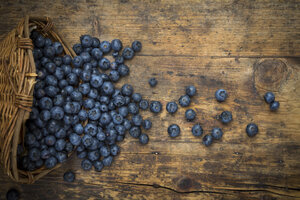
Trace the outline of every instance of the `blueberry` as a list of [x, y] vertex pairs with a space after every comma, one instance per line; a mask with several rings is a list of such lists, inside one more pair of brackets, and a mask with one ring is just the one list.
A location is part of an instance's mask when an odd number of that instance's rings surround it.
[[91, 63], [84, 63], [83, 68], [83, 70], [86, 70], [90, 71], [94, 68], [93, 67]]
[[115, 39], [111, 41], [111, 47], [114, 51], [119, 52], [122, 48], [123, 47], [122, 43], [119, 39]]
[[93, 165], [95, 169], [95, 171], [100, 172], [101, 172], [104, 166], [102, 162], [100, 161], [95, 161], [94, 160]]
[[65, 147], [66, 141], [63, 139], [58, 139], [55, 144], [55, 149], [58, 151], [62, 151]]
[[112, 145], [110, 149], [110, 154], [113, 156], [117, 156], [119, 154], [120, 150], [119, 146], [115, 145]]
[[51, 39], [49, 38], [45, 38], [45, 44], [44, 45], [45, 47], [50, 46], [53, 44]]
[[81, 101], [83, 98], [82, 93], [79, 91], [80, 87], [77, 91], [77, 89], [73, 91], [72, 91], [71, 95], [70, 95], [72, 100], [75, 101]]
[[[64, 77], [64, 72], [62, 68], [61, 67], [57, 67], [54, 73], [55, 76], [57, 80], [62, 80]], [[57, 84], [58, 83], [54, 84], [57, 85]], [[46, 79], [47, 81], [47, 78]]]
[[130, 47], [126, 47], [123, 49], [122, 56], [125, 58], [123, 59], [129, 60], [133, 58], [134, 56], [134, 52]]
[[89, 35], [82, 35], [80, 38], [81, 43], [82, 47], [87, 48], [92, 46], [93, 42], [93, 38]]
[[45, 167], [48, 169], [50, 169], [56, 166], [57, 162], [57, 159], [53, 156], [49, 157], [49, 158], [45, 160]]
[[61, 43], [57, 42], [55, 42], [54, 41], [53, 46], [55, 50], [55, 54], [58, 55], [62, 54], [64, 50], [64, 49]]
[[50, 59], [54, 58], [55, 54], [55, 48], [52, 46], [48, 46], [46, 47], [45, 47], [43, 52], [44, 56]]
[[271, 111], [275, 111], [278, 110], [279, 106], [280, 108], [280, 103], [277, 101], [273, 101], [270, 105], [270, 109]]
[[138, 138], [140, 136], [141, 132], [141, 131], [140, 127], [134, 126], [130, 128], [129, 133], [133, 138]]
[[222, 89], [220, 89], [215, 92], [215, 96], [218, 102], [224, 102], [226, 99], [228, 95], [227, 94], [226, 90]]
[[119, 89], [115, 89], [112, 95], [113, 98], [117, 96], [122, 95], [120, 90]]
[[41, 80], [45, 78], [48, 74], [48, 73], [45, 68], [41, 68], [43, 69], [39, 69], [37, 75], [38, 75], [37, 78]]
[[112, 164], [113, 158], [112, 156], [109, 156], [105, 158], [102, 160], [103, 165], [106, 166], [110, 166]]
[[192, 134], [195, 136], [202, 136], [203, 132], [203, 130], [200, 124], [195, 124], [192, 128]]
[[43, 149], [45, 150], [42, 150], [40, 155], [41, 159], [45, 159], [44, 160], [50, 157], [51, 154], [50, 153], [48, 149]]
[[78, 114], [79, 120], [81, 121], [85, 121], [88, 117], [88, 115], [86, 111], [84, 110], [80, 110]]
[[40, 155], [41, 155], [40, 151], [36, 148], [33, 148], [29, 150], [28, 155], [30, 160], [32, 161], [36, 161], [40, 159]]
[[129, 96], [125, 96], [125, 105], [128, 105], [130, 103], [131, 99]]
[[105, 81], [110, 81], [110, 80], [109, 76], [105, 73], [100, 73], [98, 69], [95, 70], [97, 71], [92, 73], [95, 73], [93, 74], [100, 75], [104, 82]]
[[230, 111], [224, 111], [224, 113], [223, 111], [219, 117], [221, 119], [222, 123], [226, 124], [232, 121], [232, 115]]
[[136, 93], [132, 94], [132, 100], [137, 103], [139, 103], [142, 99], [142, 97], [140, 93]]
[[90, 136], [95, 136], [96, 135], [98, 130], [96, 125], [94, 125], [90, 123], [88, 123], [84, 128], [84, 133], [87, 134], [92, 135]]
[[92, 109], [94, 106], [95, 105], [95, 101], [92, 99], [85, 99], [83, 103], [84, 107], [87, 109]]
[[116, 124], [115, 129], [119, 135], [125, 135], [125, 131], [126, 131], [125, 127], [122, 125], [117, 125]]
[[256, 124], [252, 123], [248, 124], [246, 128], [246, 132], [249, 137], [253, 137], [257, 134], [259, 130], [258, 131], [258, 126]]
[[69, 73], [66, 78], [66, 79], [70, 85], [77, 85], [78, 83], [78, 76], [77, 75], [73, 73]]
[[129, 112], [128, 107], [124, 106], [120, 107], [119, 106], [118, 112], [121, 116], [126, 117], [127, 116]]
[[35, 90], [39, 89], [43, 89], [45, 86], [46, 85], [44, 81], [37, 81], [37, 83], [36, 83], [34, 88]]
[[121, 64], [117, 67], [119, 68], [117, 69], [119, 74], [121, 77], [125, 77], [125, 76], [129, 75], [129, 71], [130, 71], [127, 65], [123, 64]]
[[33, 107], [31, 112], [30, 113], [30, 119], [32, 119], [33, 120], [38, 118], [39, 114], [39, 110], [37, 108]]
[[100, 141], [105, 141], [106, 137], [105, 133], [101, 131], [97, 131], [99, 132], [97, 133], [96, 138]]
[[69, 137], [69, 139], [72, 145], [76, 146], [80, 145], [81, 141], [81, 137], [75, 133], [72, 133]]
[[[105, 104], [100, 104], [99, 107], [100, 111], [103, 112], [108, 112], [108, 106]], [[100, 102], [95, 102], [98, 103]], [[96, 106], [95, 105], [95, 107], [96, 107]]]
[[169, 126], [168, 129], [168, 133], [170, 137], [176, 137], [180, 135], [180, 128], [177, 124], [173, 124]]
[[132, 125], [130, 121], [128, 119], [124, 119], [123, 125], [126, 130], [129, 130], [130, 129]]
[[129, 103], [128, 106], [128, 110], [130, 114], [134, 114], [134, 115], [139, 113], [139, 109], [137, 105], [134, 103]]
[[[71, 94], [74, 90], [75, 89], [71, 86], [67, 86], [62, 90], [65, 90], [66, 95], [71, 95]], [[63, 94], [63, 91], [62, 92]]]
[[42, 167], [44, 165], [44, 161], [42, 159], [38, 159], [40, 160], [35, 161], [35, 168], [37, 168], [37, 169]]
[[275, 101], [275, 95], [271, 92], [266, 92], [264, 96], [265, 101], [269, 104], [270, 104]]
[[89, 70], [83, 70], [81, 73], [80, 77], [83, 81], [88, 82], [90, 81], [91, 77], [91, 71]]
[[66, 130], [62, 129], [59, 130], [59, 131], [55, 133], [55, 137], [58, 138], [62, 139], [66, 137]]
[[116, 82], [120, 79], [120, 75], [119, 75], [118, 71], [114, 70], [111, 70], [109, 74], [110, 79], [112, 82]]
[[92, 40], [92, 47], [94, 47], [95, 48], [100, 46], [100, 40], [97, 38], [93, 37]]
[[73, 127], [74, 132], [79, 135], [80, 135], [84, 132], [84, 128], [83, 128], [82, 124], [79, 123], [77, 124]]
[[64, 115], [64, 111], [62, 107], [57, 106], [53, 106], [55, 107], [51, 108], [50, 112], [51, 114], [51, 118], [56, 120], [60, 120], [63, 119]]
[[202, 143], [206, 146], [210, 146], [212, 144], [213, 138], [211, 135], [205, 135], [202, 140]]
[[56, 68], [56, 65], [52, 62], [51, 61], [51, 60], [45, 57], [44, 56], [41, 60], [41, 65], [44, 66], [49, 73], [54, 73]]
[[102, 41], [100, 44], [100, 48], [103, 53], [107, 53], [110, 52], [111, 48], [111, 44], [107, 41]]
[[83, 63], [89, 63], [91, 60], [92, 59], [90, 54], [87, 52], [82, 52], [80, 55], [81, 59], [82, 57]]
[[103, 54], [103, 52], [98, 48], [94, 48], [93, 50], [92, 48], [91, 54], [94, 59], [99, 60], [102, 58]]
[[149, 104], [147, 100], [143, 99], [139, 102], [139, 108], [141, 108], [143, 110], [147, 110], [149, 106]]
[[79, 78], [80, 77], [82, 73], [82, 69], [80, 68], [73, 68], [72, 71], [72, 73], [76, 74]]
[[124, 57], [122, 56], [116, 56], [115, 58], [115, 62], [119, 65], [123, 64], [124, 62]]
[[139, 137], [139, 142], [143, 145], [147, 144], [149, 140], [149, 138], [147, 134], [143, 134], [143, 132]]
[[93, 141], [93, 137], [90, 135], [87, 134], [83, 136], [82, 139], [82, 143], [86, 148], [92, 145]]
[[183, 95], [185, 96], [181, 96], [179, 99], [179, 103], [182, 107], [186, 107], [190, 105], [190, 97], [187, 95]]
[[193, 121], [194, 120], [196, 116], [196, 112], [192, 109], [188, 109], [187, 111], [186, 109], [185, 116], [186, 120], [189, 121]]
[[137, 41], [134, 41], [132, 44], [132, 48], [134, 52], [140, 52], [142, 48], [142, 46], [141, 42]]
[[157, 82], [156, 78], [150, 78], [148, 82], [151, 87], [155, 87], [157, 85], [158, 81]]
[[58, 162], [61, 163], [65, 162], [67, 159], [67, 154], [64, 152], [57, 152], [55, 156], [56, 156]]
[[54, 62], [56, 66], [61, 66], [62, 64], [62, 57], [56, 57], [53, 59], [53, 63]]
[[118, 107], [120, 107], [124, 105], [125, 103], [125, 98], [123, 96], [119, 95], [118, 95], [114, 97], [113, 100], [113, 104]]
[[119, 56], [119, 52], [116, 52], [116, 51], [112, 53], [112, 57], [115, 58], [118, 56]]
[[112, 62], [110, 66], [111, 70], [118, 70], [118, 64], [116, 62]]
[[120, 142], [124, 140], [125, 135], [118, 135], [116, 139], [117, 142]]
[[77, 68], [81, 67], [83, 63], [84, 62], [82, 57], [80, 56], [75, 56], [72, 61], [73, 66]]
[[101, 90], [103, 94], [103, 95], [107, 95], [107, 96], [111, 95], [114, 91], [114, 85], [110, 82], [107, 81], [103, 83], [101, 89]]
[[38, 59], [42, 58], [43, 54], [42, 49], [36, 48], [33, 50], [33, 56], [35, 61], [40, 60]]
[[49, 97], [53, 97], [52, 98], [56, 96], [59, 91], [60, 90], [56, 87], [52, 86], [48, 86], [45, 88], [45, 92]]
[[74, 182], [75, 178], [75, 174], [71, 171], [68, 171], [64, 173], [63, 177], [64, 181], [69, 182]]
[[43, 97], [43, 98], [39, 100], [39, 105], [40, 109], [43, 109], [48, 110], [52, 108], [53, 104], [52, 100], [48, 97]]
[[219, 128], [213, 128], [211, 132], [211, 137], [212, 135], [213, 139], [217, 139], [217, 140], [222, 138], [223, 133], [221, 129]]
[[88, 159], [91, 161], [95, 161], [99, 159], [100, 157], [99, 151], [95, 151], [97, 150], [93, 151], [90, 151], [88, 154]]
[[106, 157], [110, 155], [110, 149], [108, 147], [104, 146], [100, 148], [100, 152], [101, 156]]
[[81, 165], [82, 169], [86, 171], [88, 171], [92, 168], [92, 164], [90, 160], [86, 159], [84, 159], [83, 161], [82, 159]]
[[166, 110], [170, 113], [172, 114], [177, 112], [178, 108], [178, 104], [177, 106], [176, 102], [168, 102], [166, 106]]
[[77, 152], [77, 157], [81, 159], [83, 159], [87, 157], [87, 151], [83, 151], [81, 152]]
[[143, 121], [143, 119], [141, 115], [137, 114], [133, 116], [132, 117], [132, 123], [136, 126], [141, 126]]
[[84, 47], [83, 52], [87, 52], [90, 53], [91, 52], [93, 48], [92, 47], [88, 47], [86, 48], [85, 49]]
[[196, 90], [195, 86], [189, 85], [191, 86], [187, 86], [186, 89], [186, 94], [191, 97], [195, 95], [196, 94]]
[[87, 96], [90, 98], [95, 99], [98, 97], [98, 90], [94, 88], [90, 89], [90, 90]]
[[9, 200], [18, 200], [20, 195], [18, 191], [17, 190], [12, 188], [13, 189], [8, 190], [8, 192], [6, 194], [6, 199]]
[[98, 88], [103, 84], [103, 78], [102, 80], [101, 76], [97, 75], [92, 75], [91, 78], [90, 82], [91, 86], [97, 89]]
[[69, 142], [67, 142], [65, 146], [65, 150], [67, 153], [71, 153], [73, 150], [73, 145]]
[[162, 104], [158, 101], [151, 101], [150, 104], [150, 111], [154, 113], [157, 113], [161, 112], [162, 108]]
[[93, 70], [95, 70], [99, 72], [98, 69], [95, 68], [98, 66], [98, 61], [97, 60], [92, 58], [90, 63], [93, 68]]
[[147, 130], [149, 130], [152, 126], [152, 122], [149, 120], [144, 120], [142, 124], [144, 129]]
[[111, 121], [111, 116], [107, 113], [103, 113], [100, 117], [100, 122], [102, 125], [106, 125], [110, 123]]
[[63, 63], [63, 64], [68, 65], [70, 65], [72, 61], [72, 60], [71, 56], [66, 54], [67, 55], [64, 55], [62, 59]]
[[44, 46], [45, 42], [45, 38], [41, 35], [39, 34], [36, 38], [34, 42], [34, 46], [37, 47], [41, 48], [42, 47]]
[[55, 98], [54, 96], [53, 103], [55, 106], [62, 106], [64, 102], [64, 97], [61, 95], [57, 95]]
[[65, 75], [69, 74], [70, 72], [71, 74], [72, 68], [70, 65], [62, 65], [61, 67], [64, 72]]
[[50, 147], [49, 150], [49, 152], [51, 156], [55, 156], [56, 155], [56, 151], [54, 147]]
[[45, 96], [45, 94], [46, 94], [44, 89], [38, 89], [34, 91], [35, 93], [34, 94], [37, 99], [39, 99]]

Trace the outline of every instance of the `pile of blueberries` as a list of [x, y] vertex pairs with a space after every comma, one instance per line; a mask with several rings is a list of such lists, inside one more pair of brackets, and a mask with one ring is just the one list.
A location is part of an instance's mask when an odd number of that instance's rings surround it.
[[[88, 35], [80, 36], [80, 43], [74, 45], [73, 50], [77, 55], [73, 59], [68, 55], [63, 55], [64, 48], [60, 42], [53, 42], [50, 38], [46, 38], [34, 30], [31, 35], [34, 45], [33, 54], [38, 75], [34, 90], [34, 97], [32, 111], [26, 123], [26, 130], [24, 146], [20, 144], [18, 148], [18, 167], [29, 172], [42, 167], [50, 169], [65, 161], [75, 148], [79, 158], [83, 159], [81, 165], [84, 170], [89, 170], [94, 166], [95, 171], [101, 171], [104, 166], [110, 166], [113, 161], [113, 157], [118, 155], [120, 151], [117, 142], [123, 141], [127, 130], [131, 136], [138, 139], [141, 144], [147, 144], [149, 140], [148, 134], [142, 133], [142, 128], [147, 131], [152, 125], [151, 121], [142, 117], [139, 113], [139, 109], [146, 110], [150, 107], [151, 111], [155, 113], [160, 112], [162, 106], [160, 102], [156, 101], [149, 102], [142, 98], [142, 94], [136, 93], [131, 85], [125, 84], [119, 89], [115, 88], [115, 83], [121, 78], [129, 75], [129, 67], [123, 63], [127, 60], [132, 59], [137, 52], [141, 51], [142, 45], [139, 41], [134, 41], [131, 46], [123, 48], [123, 44], [119, 39], [115, 39], [110, 42], [97, 39]], [[155, 86], [157, 82], [154, 77], [148, 81], [151, 86]], [[114, 59], [113, 63], [104, 56], [110, 53]], [[66, 179], [72, 179], [70, 172]]]
[[[186, 90], [186, 94], [180, 97], [178, 101], [180, 106], [183, 107], [187, 107], [189, 106], [191, 102], [191, 98], [196, 94], [196, 90], [195, 86], [188, 86], [184, 89]], [[223, 133], [221, 129], [221, 128], [216, 127], [212, 129], [211, 134], [208, 134], [204, 136], [202, 142], [205, 146], [209, 146], [212, 144], [213, 140], [214, 139], [218, 140], [222, 138]], [[232, 120], [232, 115], [230, 111], [225, 111], [220, 114], [220, 115], [216, 117], [221, 120], [222, 123], [227, 124], [231, 122]], [[170, 137], [176, 137], [180, 135], [180, 127], [176, 124], [171, 124], [168, 128], [168, 133]], [[218, 102], [222, 102], [226, 100], [227, 96], [228, 96], [226, 90], [222, 89], [220, 89], [216, 91], [215, 96]], [[198, 123], [192, 127], [191, 131], [194, 136], [199, 137], [203, 135], [203, 130], [202, 126]], [[168, 102], [166, 106], [166, 110], [171, 114], [173, 114], [177, 112], [178, 108], [177, 102], [173, 101], [172, 102]], [[192, 109], [187, 109], [185, 112], [185, 117], [188, 122], [193, 122], [196, 117], [196, 112]]]

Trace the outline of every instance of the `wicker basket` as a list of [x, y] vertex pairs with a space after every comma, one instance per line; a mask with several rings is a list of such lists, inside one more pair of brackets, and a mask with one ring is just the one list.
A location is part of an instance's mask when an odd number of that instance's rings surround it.
[[6, 173], [15, 181], [23, 183], [32, 183], [51, 171], [59, 167], [61, 165], [57, 165], [55, 168], [48, 170], [43, 167], [31, 172], [18, 169], [17, 164], [17, 148], [18, 144], [24, 144], [25, 127], [25, 122], [29, 117], [33, 101], [33, 92], [36, 76], [36, 70], [32, 51], [33, 49], [33, 45], [31, 39], [29, 38], [31, 30], [35, 29], [43, 35], [50, 38], [54, 41], [59, 41], [63, 45], [64, 53], [74, 57], [75, 55], [74, 51], [69, 47], [62, 36], [58, 33], [50, 19], [46, 17], [31, 17], [27, 16], [22, 19], [16, 28], [6, 35], [4, 39], [0, 44], [0, 160]]

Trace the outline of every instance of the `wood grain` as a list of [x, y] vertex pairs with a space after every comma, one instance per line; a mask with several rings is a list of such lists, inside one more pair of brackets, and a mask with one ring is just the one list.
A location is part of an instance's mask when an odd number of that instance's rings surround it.
[[[28, 13], [52, 17], [56, 26], [71, 44], [78, 42], [78, 37], [82, 34], [89, 33], [105, 41], [120, 37], [126, 46], [136, 38], [143, 42], [143, 51], [128, 63], [131, 69], [130, 77], [124, 79], [117, 84], [129, 83], [148, 100], [160, 100], [165, 108], [167, 101], [176, 100], [184, 93], [184, 86], [191, 84], [195, 85], [198, 91], [190, 107], [197, 110], [197, 121], [202, 124], [206, 134], [215, 126], [223, 127], [224, 137], [207, 149], [201, 143], [201, 138], [195, 138], [191, 133], [192, 123], [185, 122], [184, 115], [185, 109], [181, 108], [175, 116], [168, 115], [165, 110], [157, 115], [142, 111], [143, 116], [152, 120], [153, 128], [149, 131], [150, 143], [144, 147], [132, 138], [128, 137], [121, 144], [121, 153], [115, 160], [113, 166], [100, 173], [92, 172], [85, 172], [80, 169], [80, 160], [75, 156], [59, 169], [53, 172], [33, 185], [23, 185], [12, 183], [1, 171], [0, 176], [0, 199], [4, 198], [5, 192], [11, 187], [17, 187], [22, 193], [24, 199], [28, 199], [32, 195], [37, 199], [204, 199], [300, 199], [300, 99], [300, 14], [299, 1], [214, 1], [135, 1], [128, 0], [114, 1], [56, 1], [2, 3], [0, 7], [0, 34], [4, 34], [14, 27], [23, 14]], [[277, 113], [270, 112], [268, 106], [263, 100], [263, 94], [269, 90], [273, 91], [282, 105]], [[214, 118], [224, 110], [232, 110], [234, 121], [225, 127]], [[180, 125], [183, 134], [175, 139], [170, 139], [167, 134], [167, 128], [172, 122]], [[250, 121], [258, 124], [260, 132], [255, 138], [248, 138], [245, 132], [245, 127]], [[217, 103], [214, 98], [214, 92], [219, 88], [225, 88], [229, 93], [229, 99], [223, 103]], [[69, 184], [62, 181], [62, 174], [68, 169], [73, 169], [77, 175], [75, 183]], [[156, 77], [160, 84], [151, 90], [146, 81], [151, 77]]]

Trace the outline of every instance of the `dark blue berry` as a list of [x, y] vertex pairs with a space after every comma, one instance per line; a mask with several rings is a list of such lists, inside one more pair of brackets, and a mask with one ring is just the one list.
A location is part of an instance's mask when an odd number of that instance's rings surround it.
[[142, 48], [142, 46], [141, 42], [137, 41], [134, 41], [132, 44], [132, 48], [134, 52], [140, 52]]
[[141, 132], [141, 131], [140, 127], [134, 126], [130, 128], [129, 133], [132, 137], [137, 138], [140, 136]]
[[85, 121], [88, 117], [88, 115], [86, 111], [84, 110], [80, 110], [78, 114], [79, 120], [81, 121]]
[[10, 189], [6, 194], [6, 200], [18, 200], [20, 195], [18, 191], [15, 189]]
[[119, 135], [124, 135], [126, 130], [124, 126], [122, 125], [117, 125], [116, 124], [115, 129]]
[[92, 109], [94, 107], [95, 103], [95, 101], [94, 100], [89, 98], [90, 99], [85, 99], [83, 102], [83, 106], [87, 109]]
[[91, 54], [94, 59], [99, 60], [102, 58], [103, 54], [103, 53], [100, 49], [96, 48], [94, 48], [93, 50], [92, 48]]
[[93, 38], [89, 35], [82, 35], [80, 38], [81, 43], [82, 47], [87, 48], [92, 46], [93, 42]]
[[222, 128], [213, 128], [211, 132], [211, 137], [212, 135], [213, 139], [217, 139], [217, 140], [222, 138], [223, 132], [221, 129]]
[[36, 38], [34, 42], [34, 46], [37, 47], [41, 48], [42, 47], [44, 46], [45, 42], [45, 38], [41, 35], [39, 34]]
[[49, 38], [45, 38], [45, 44], [44, 45], [45, 47], [50, 46], [53, 44], [51, 39]]
[[72, 133], [69, 137], [69, 139], [72, 145], [76, 146], [80, 145], [81, 141], [81, 137], [75, 133]]
[[62, 59], [63, 63], [63, 64], [68, 65], [70, 65], [72, 61], [72, 60], [71, 56], [66, 54], [67, 55], [64, 55]]
[[121, 89], [121, 93], [125, 96], [131, 96], [133, 93], [133, 87], [129, 84], [124, 84]]
[[142, 125], [145, 130], [149, 130], [152, 126], [152, 122], [149, 120], [147, 119], [143, 121]]
[[139, 103], [142, 99], [142, 97], [140, 93], [136, 93], [132, 94], [132, 100], [137, 103]]
[[54, 62], [56, 66], [61, 66], [62, 64], [62, 57], [56, 57], [53, 59], [53, 63]]
[[264, 98], [266, 102], [270, 104], [275, 101], [275, 95], [271, 92], [267, 92], [266, 94], [265, 92]]
[[57, 159], [53, 156], [49, 157], [49, 158], [45, 160], [45, 167], [48, 169], [50, 169], [56, 166], [57, 162]]
[[116, 82], [120, 79], [120, 75], [119, 75], [118, 71], [114, 70], [111, 70], [109, 74], [110, 79], [112, 82]]
[[64, 72], [62, 68], [61, 67], [57, 67], [54, 73], [55, 77], [59, 80], [62, 80], [64, 77]]
[[252, 123], [248, 124], [246, 128], [246, 132], [249, 137], [253, 137], [257, 134], [259, 130], [258, 131], [258, 126], [256, 124]]
[[187, 86], [186, 89], [186, 94], [191, 97], [195, 95], [196, 94], [196, 90], [195, 86], [189, 85], [191, 86]]
[[47, 149], [45, 149], [41, 151], [40, 158], [45, 160], [46, 159], [50, 157], [51, 155], [49, 150]]
[[168, 102], [166, 106], [166, 110], [170, 113], [172, 114], [177, 112], [178, 108], [178, 104], [177, 106], [176, 102]]
[[52, 108], [53, 104], [52, 100], [48, 97], [43, 97], [43, 98], [39, 100], [39, 105], [40, 109], [50, 110]]
[[112, 118], [111, 117], [108, 113], [103, 113], [100, 117], [100, 122], [102, 125], [106, 125], [110, 123]]
[[45, 89], [45, 93], [50, 97], [54, 98], [57, 94], [59, 91], [60, 90], [56, 87], [52, 86], [47, 86]]
[[162, 108], [162, 104], [158, 101], [151, 101], [150, 104], [150, 111], [154, 113], [157, 113], [161, 112]]
[[94, 161], [93, 164], [95, 171], [100, 172], [101, 172], [104, 166], [102, 162], [100, 161]]
[[107, 41], [102, 41], [100, 44], [100, 48], [103, 53], [107, 53], [110, 52], [111, 48], [111, 44]]
[[219, 117], [221, 119], [222, 123], [226, 124], [232, 121], [232, 115], [230, 111], [224, 111], [224, 113], [223, 111]]
[[82, 57], [83, 63], [89, 63], [91, 60], [92, 59], [90, 54], [87, 52], [82, 52], [80, 55], [81, 59]]
[[62, 54], [64, 50], [62, 44], [58, 42], [54, 42], [53, 45], [53, 46], [55, 50], [55, 54], [58, 55]]
[[111, 156], [109, 156], [105, 158], [102, 160], [103, 165], [106, 166], [111, 166], [111, 165], [113, 161], [113, 157]]
[[91, 86], [97, 89], [103, 84], [103, 78], [102, 80], [101, 76], [97, 75], [92, 75], [91, 78], [90, 82]]
[[80, 56], [75, 56], [72, 61], [73, 66], [76, 68], [78, 68], [82, 66], [83, 62], [84, 62], [82, 57]]
[[68, 171], [64, 173], [63, 177], [64, 181], [69, 182], [74, 182], [75, 178], [75, 174], [71, 171]]
[[92, 135], [90, 136], [95, 136], [96, 135], [98, 130], [97, 128], [98, 127], [90, 123], [88, 123], [84, 128], [84, 133], [87, 134]]
[[80, 135], [84, 132], [84, 128], [83, 128], [82, 124], [78, 123], [80, 124], [76, 124], [73, 128], [74, 132], [79, 135]]
[[215, 92], [215, 96], [218, 102], [224, 102], [226, 99], [228, 95], [227, 94], [226, 90], [222, 89], [219, 89]]
[[51, 118], [56, 120], [60, 120], [63, 119], [64, 115], [64, 111], [62, 107], [57, 106], [53, 106], [55, 107], [51, 108], [50, 112], [51, 114]]
[[69, 73], [66, 77], [66, 79], [70, 85], [77, 85], [78, 83], [78, 76], [74, 73]]
[[129, 130], [130, 129], [132, 125], [130, 120], [126, 119], [124, 119], [123, 125], [126, 130]]
[[123, 55], [124, 59], [129, 60], [133, 58], [134, 56], [134, 51], [129, 47], [125, 47], [122, 52], [122, 57]]
[[274, 111], [278, 110], [279, 106], [280, 108], [280, 103], [277, 101], [275, 101], [270, 104], [270, 110], [272, 111]]
[[43, 52], [44, 56], [50, 59], [54, 58], [55, 54], [55, 48], [52, 46], [48, 46], [46, 47], [45, 47]]
[[143, 110], [147, 110], [149, 106], [149, 104], [147, 100], [143, 99], [139, 102], [139, 108], [141, 108]]
[[119, 65], [123, 64], [124, 62], [124, 57], [122, 56], [119, 56], [115, 57], [115, 62]]
[[123, 123], [123, 116], [119, 114], [114, 114], [116, 115], [112, 116], [113, 122], [114, 124], [119, 125]]
[[41, 152], [36, 148], [33, 148], [29, 150], [28, 155], [30, 160], [32, 161], [36, 161], [40, 159]]
[[102, 84], [101, 89], [102, 92], [104, 96], [105, 95], [109, 96], [113, 94], [114, 90], [114, 85], [110, 82], [106, 81]]
[[129, 71], [130, 71], [127, 65], [123, 64], [121, 64], [117, 67], [119, 68], [117, 69], [119, 74], [121, 77], [125, 77], [125, 76], [129, 75]]
[[186, 107], [189, 106], [191, 101], [189, 96], [188, 95], [184, 95], [179, 98], [179, 103], [182, 107]]
[[59, 130], [59, 131], [55, 133], [55, 137], [61, 139], [62, 139], [66, 137], [66, 130], [62, 129]]
[[157, 85], [158, 81], [157, 82], [156, 78], [150, 78], [148, 82], [151, 87], [155, 87]]
[[88, 153], [86, 152], [88, 151], [80, 151], [82, 152], [77, 152], [77, 156], [79, 159], [83, 159], [86, 158]]
[[168, 129], [168, 133], [170, 137], [176, 137], [180, 135], [180, 128], [177, 124], [173, 124], [169, 126]]
[[66, 141], [63, 139], [58, 139], [55, 144], [55, 149], [58, 151], [62, 151], [65, 147]]
[[45, 137], [45, 144], [48, 146], [52, 146], [56, 143], [56, 139], [53, 135], [49, 135]]
[[124, 117], [126, 117], [127, 116], [129, 112], [128, 107], [124, 106], [118, 108], [118, 113]]
[[[108, 106], [105, 104], [100, 104], [99, 107], [100, 111], [103, 112], [108, 112]], [[97, 102], [95, 103], [100, 103], [98, 102]], [[96, 108], [96, 105], [95, 106]]]
[[122, 43], [119, 39], [115, 39], [111, 41], [111, 47], [114, 51], [118, 52], [122, 49], [123, 45], [122, 47]]
[[69, 142], [67, 142], [65, 146], [65, 150], [67, 153], [71, 153], [73, 150], [73, 145]]
[[62, 151], [58, 152], [57, 152], [55, 156], [56, 156], [58, 162], [61, 163], [65, 162], [67, 159], [67, 154], [64, 152], [60, 152]]
[[200, 124], [195, 124], [192, 128], [192, 134], [195, 136], [202, 136], [203, 132], [203, 130]]
[[83, 81], [88, 82], [91, 80], [91, 71], [89, 70], [83, 70], [81, 73], [80, 77]]
[[194, 120], [196, 116], [196, 112], [192, 109], [188, 109], [187, 111], [186, 109], [185, 116], [187, 121], [193, 121]]
[[96, 99], [98, 95], [98, 90], [94, 88], [90, 89], [90, 90], [88, 94], [88, 97], [94, 99]]
[[139, 113], [139, 107], [134, 103], [129, 103], [128, 106], [128, 110], [130, 114], [134, 114], [134, 115]]
[[110, 149], [110, 154], [113, 156], [117, 156], [119, 154], [120, 150], [119, 146], [115, 145], [112, 145]]
[[82, 169], [86, 171], [88, 171], [92, 168], [92, 164], [90, 160], [86, 159], [84, 159], [83, 161], [82, 159], [81, 165]]
[[88, 154], [88, 159], [91, 161], [95, 161], [99, 159], [100, 157], [99, 151], [90, 151]]
[[40, 114], [40, 119], [41, 119], [46, 122], [49, 120], [50, 120], [51, 116], [51, 114], [49, 110], [42, 110]]
[[69, 65], [62, 65], [61, 67], [64, 72], [65, 76], [66, 75], [72, 72], [72, 67]]
[[213, 138], [211, 135], [205, 135], [202, 140], [202, 143], [206, 146], [210, 146], [212, 144]]
[[147, 144], [149, 142], [149, 138], [147, 134], [143, 134], [143, 132], [139, 137], [139, 142], [143, 145]]
[[143, 121], [143, 119], [141, 115], [137, 114], [133, 116], [132, 117], [132, 123], [136, 126], [141, 126]]
[[93, 37], [92, 40], [92, 47], [94, 47], [95, 48], [100, 46], [100, 40], [97, 38]]

